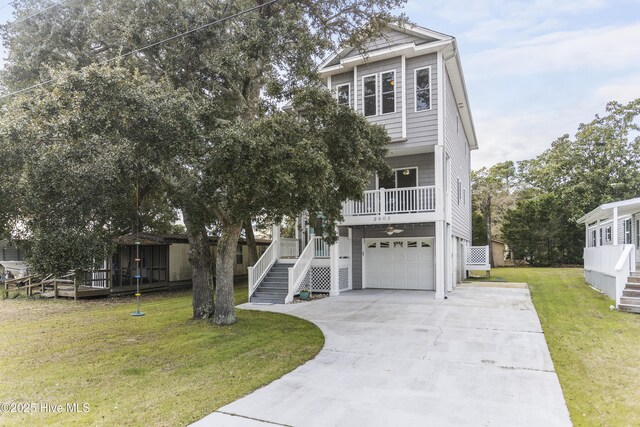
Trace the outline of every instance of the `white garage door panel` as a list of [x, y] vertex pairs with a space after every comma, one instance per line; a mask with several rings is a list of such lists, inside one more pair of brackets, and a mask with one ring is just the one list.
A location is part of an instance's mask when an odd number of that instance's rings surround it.
[[365, 288], [410, 289], [434, 290], [433, 238], [390, 238], [388, 239], [366, 239], [365, 244]]

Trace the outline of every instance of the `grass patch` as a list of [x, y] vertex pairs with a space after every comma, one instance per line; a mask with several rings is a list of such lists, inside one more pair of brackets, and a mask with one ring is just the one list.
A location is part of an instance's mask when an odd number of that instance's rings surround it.
[[539, 316], [551, 354], [567, 403], [573, 424], [577, 426], [621, 426], [640, 425], [640, 315], [611, 311], [612, 300], [590, 288], [583, 279], [582, 268], [500, 268], [491, 272], [510, 281], [528, 283], [531, 291], [533, 302]]
[[[14, 414], [0, 413], [0, 425], [143, 425], [168, 426], [188, 424], [278, 378], [316, 355], [323, 345], [324, 337], [316, 326], [304, 320], [280, 314], [238, 310], [238, 323], [226, 328], [192, 320], [191, 293], [185, 292], [143, 295], [142, 311], [147, 314], [140, 319], [128, 315], [136, 309], [133, 297], [81, 302], [25, 299], [0, 301], [0, 402], [64, 404], [78, 402], [80, 409], [85, 402], [91, 406], [88, 413], [44, 413]], [[246, 302], [247, 290], [245, 285], [236, 287], [236, 302]]]

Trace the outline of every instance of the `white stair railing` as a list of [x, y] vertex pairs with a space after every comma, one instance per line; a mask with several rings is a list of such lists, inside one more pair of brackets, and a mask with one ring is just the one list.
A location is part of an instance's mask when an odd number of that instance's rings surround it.
[[279, 240], [274, 240], [270, 246], [265, 251], [253, 267], [248, 267], [248, 295], [249, 301], [260, 283], [277, 260], [279, 256], [280, 242]]
[[306, 275], [316, 254], [316, 248], [318, 244], [317, 242], [322, 240], [322, 238], [311, 235], [309, 242], [294, 265], [288, 269], [288, 294], [285, 300], [285, 303], [289, 303], [293, 301], [294, 296], [300, 283]]

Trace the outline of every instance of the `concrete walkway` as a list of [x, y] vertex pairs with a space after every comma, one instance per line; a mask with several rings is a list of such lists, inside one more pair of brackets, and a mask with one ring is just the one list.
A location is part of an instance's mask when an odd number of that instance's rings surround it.
[[196, 426], [264, 426], [269, 425], [316, 426], [571, 426], [565, 402], [529, 292], [524, 284], [475, 284], [459, 286], [445, 301], [435, 301], [432, 292], [371, 290], [346, 292], [342, 295], [308, 303], [265, 306], [246, 304], [240, 308], [281, 312], [307, 319], [318, 325], [326, 336], [325, 346], [316, 358], [270, 384], [200, 420]]

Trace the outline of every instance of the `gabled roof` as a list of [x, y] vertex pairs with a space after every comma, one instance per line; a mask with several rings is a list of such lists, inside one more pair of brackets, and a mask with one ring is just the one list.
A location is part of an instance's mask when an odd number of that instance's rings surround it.
[[326, 59], [318, 69], [319, 75], [326, 77], [351, 71], [356, 66], [375, 61], [402, 56], [409, 58], [431, 53], [441, 52], [451, 81], [454, 94], [460, 113], [461, 120], [469, 141], [470, 149], [478, 149], [476, 132], [469, 104], [467, 90], [456, 41], [454, 37], [415, 25], [406, 25], [402, 26], [390, 24], [388, 29], [383, 36], [369, 43], [364, 46], [365, 52], [358, 51], [352, 47], [346, 47]]
[[613, 215], [613, 211], [616, 207], [618, 210], [618, 215], [622, 216], [638, 212], [640, 212], [640, 197], [620, 201], [603, 204], [596, 208], [577, 220], [577, 222], [582, 224], [587, 223], [591, 223], [600, 220], [608, 219]]

